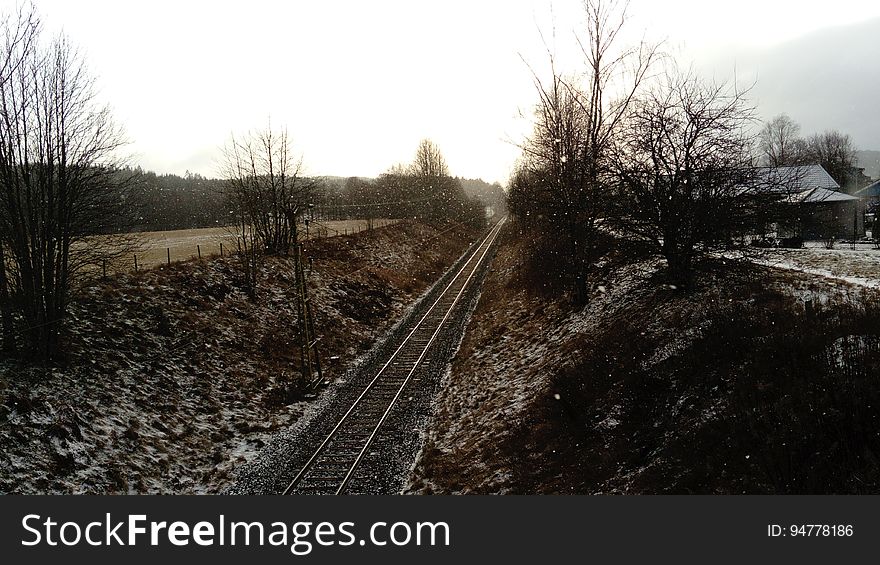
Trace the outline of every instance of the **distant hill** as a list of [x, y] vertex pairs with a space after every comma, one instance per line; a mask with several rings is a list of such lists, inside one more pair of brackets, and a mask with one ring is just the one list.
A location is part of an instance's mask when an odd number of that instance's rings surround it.
[[876, 150], [861, 150], [856, 152], [857, 161], [859, 167], [864, 167], [865, 171], [865, 174], [876, 180], [880, 178], [880, 151]]
[[[757, 50], [732, 50], [712, 58], [712, 70], [720, 72], [734, 69], [742, 84], [757, 80], [749, 96], [757, 103], [761, 118], [767, 120], [783, 111], [801, 125], [801, 134], [805, 136], [832, 128], [851, 135], [856, 146], [863, 148], [880, 148], [880, 129], [876, 120], [877, 94], [880, 89], [880, 59], [877, 55], [877, 31], [880, 27], [880, 17], [855, 24], [822, 29], [774, 46]], [[868, 175], [878, 178], [877, 151], [860, 162]]]

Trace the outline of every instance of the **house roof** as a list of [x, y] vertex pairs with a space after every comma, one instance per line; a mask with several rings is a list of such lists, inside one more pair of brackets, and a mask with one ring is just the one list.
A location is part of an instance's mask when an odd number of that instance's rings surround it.
[[820, 187], [804, 190], [790, 196], [793, 202], [809, 203], [857, 201], [858, 197], [846, 194], [838, 191]]
[[869, 197], [876, 197], [880, 196], [880, 179], [859, 190], [855, 193]]
[[754, 182], [754, 188], [767, 192], [782, 192], [793, 195], [816, 189], [821, 189], [829, 191], [838, 191], [840, 186], [820, 164], [809, 165], [774, 167], [763, 167], [756, 169], [756, 178]]

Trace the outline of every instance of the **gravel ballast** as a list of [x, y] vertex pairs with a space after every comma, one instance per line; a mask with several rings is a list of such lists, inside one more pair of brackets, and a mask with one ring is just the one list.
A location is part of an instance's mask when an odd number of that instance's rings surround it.
[[[387, 359], [439, 296], [482, 239], [474, 242], [465, 254], [409, 308], [398, 323], [391, 328], [372, 350], [356, 361], [344, 375], [328, 386], [321, 396], [294, 425], [276, 434], [257, 458], [239, 470], [236, 482], [227, 492], [231, 494], [280, 494], [380, 369]], [[430, 414], [433, 399], [440, 388], [449, 363], [458, 347], [471, 313], [478, 299], [480, 287], [494, 253], [494, 247], [481, 264], [445, 326], [387, 419], [374, 442], [349, 483], [346, 493], [389, 494], [400, 493], [422, 444], [422, 432]]]

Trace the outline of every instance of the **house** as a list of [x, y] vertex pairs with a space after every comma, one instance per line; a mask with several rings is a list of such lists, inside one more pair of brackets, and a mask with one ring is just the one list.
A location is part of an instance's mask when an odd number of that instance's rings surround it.
[[855, 193], [861, 200], [864, 211], [866, 229], [870, 229], [874, 238], [877, 239], [880, 234], [880, 222], [878, 222], [878, 215], [880, 215], [880, 180], [878, 180], [855, 192]]
[[750, 183], [750, 194], [765, 205], [773, 203], [776, 216], [768, 219], [778, 236], [786, 238], [792, 237], [802, 239], [845, 239], [858, 238], [864, 236], [864, 208], [859, 197], [843, 193], [839, 185], [820, 164], [778, 167], [764, 167], [756, 169]]

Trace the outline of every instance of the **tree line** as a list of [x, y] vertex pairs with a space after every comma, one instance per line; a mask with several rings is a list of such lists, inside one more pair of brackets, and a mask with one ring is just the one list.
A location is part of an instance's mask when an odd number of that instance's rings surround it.
[[841, 187], [848, 192], [861, 189], [871, 181], [857, 165], [856, 148], [850, 136], [837, 130], [829, 130], [806, 137], [800, 136], [801, 125], [784, 113], [774, 117], [762, 127], [757, 142], [762, 163], [771, 167], [776, 167], [820, 164]]
[[428, 138], [420, 142], [412, 162], [406, 165], [395, 165], [375, 179], [352, 177], [323, 183], [315, 198], [316, 204], [321, 208], [322, 214], [332, 218], [364, 218], [368, 220], [383, 218], [403, 219], [408, 218], [430, 221], [451, 219], [478, 226], [484, 224], [486, 207], [501, 211], [505, 204], [505, 193], [499, 184], [489, 184], [482, 180], [464, 179], [451, 176], [448, 166], [438, 146]]
[[[506, 193], [499, 183], [489, 183], [480, 179], [467, 179], [450, 176], [447, 167], [438, 176], [422, 175], [415, 172], [414, 164], [394, 166], [377, 178], [350, 177], [346, 178], [311, 177], [295, 174], [290, 180], [301, 185], [299, 223], [308, 218], [333, 220], [354, 219], [425, 219], [451, 217], [479, 225], [487, 207], [496, 213], [502, 213], [506, 205]], [[235, 210], [235, 187], [230, 184], [230, 179], [208, 178], [188, 171], [185, 175], [161, 174], [137, 168], [124, 168], [119, 174], [126, 179], [128, 204], [116, 214], [123, 221], [112, 227], [112, 231], [156, 231], [235, 226], [239, 219]], [[420, 145], [422, 151], [434, 151], [443, 162], [441, 151], [428, 139]], [[231, 175], [226, 162], [226, 175], [241, 180], [240, 170]], [[271, 202], [264, 195], [263, 202]]]
[[[183, 176], [172, 174], [159, 174], [136, 167], [123, 169], [120, 173], [129, 186], [127, 193], [128, 202], [118, 210], [117, 223], [107, 228], [112, 232], [129, 231], [136, 232], [193, 229], [230, 226], [236, 224], [236, 218], [228, 197], [228, 180], [208, 177], [188, 172]], [[363, 219], [390, 218], [394, 219], [428, 217], [430, 213], [422, 203], [427, 200], [418, 192], [414, 178], [410, 176], [405, 167], [396, 166], [377, 178], [351, 177], [347, 178], [307, 177], [302, 180], [311, 186], [308, 215], [321, 219]], [[451, 194], [463, 202], [469, 199], [471, 207], [489, 208], [496, 213], [503, 213], [506, 202], [506, 193], [499, 183], [489, 183], [480, 179], [451, 178], [451, 184], [461, 184], [464, 197], [457, 190]]]
[[211, 178], [188, 172], [183, 176], [171, 174], [159, 174], [137, 168], [124, 170], [121, 174], [129, 176], [131, 180], [130, 197], [132, 203], [128, 210], [121, 211], [120, 215], [126, 222], [124, 229], [136, 232], [191, 229], [226, 226], [232, 222], [232, 215], [228, 205], [222, 197], [225, 186], [224, 180]]
[[351, 177], [341, 186], [304, 176], [302, 158], [295, 156], [286, 130], [274, 130], [270, 127], [241, 138], [233, 138], [224, 149], [223, 170], [226, 203], [231, 212], [240, 248], [239, 253], [247, 291], [253, 298], [256, 288], [260, 262], [265, 255], [289, 255], [300, 239], [299, 233], [306, 221], [314, 221], [317, 209], [318, 218], [366, 218], [368, 222], [378, 218], [411, 218], [429, 222], [452, 220], [476, 226], [485, 224], [485, 207], [478, 198], [467, 196], [460, 181], [452, 177], [440, 149], [430, 140], [421, 140], [411, 165], [394, 167], [374, 181]]

